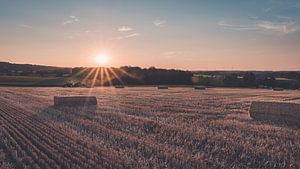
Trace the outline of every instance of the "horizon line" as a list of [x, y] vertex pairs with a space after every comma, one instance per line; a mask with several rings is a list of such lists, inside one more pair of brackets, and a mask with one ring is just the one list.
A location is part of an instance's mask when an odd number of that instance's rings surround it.
[[100, 67], [113, 68], [130, 67], [138, 67], [144, 69], [151, 68], [149, 67], [154, 67], [157, 69], [165, 69], [170, 70], [172, 69], [177, 70], [192, 71], [190, 72], [201, 71], [223, 71], [228, 72], [232, 71], [251, 72], [300, 72], [300, 69], [282, 69], [278, 70], [262, 69], [192, 69], [174, 68], [166, 68], [154, 66], [154, 65], [146, 67], [140, 66], [134, 65], [136, 66], [131, 65], [115, 66], [66, 66], [50, 65], [35, 63], [21, 63], [6, 61], [0, 61], [0, 63], [19, 64], [40, 66], [44, 66], [62, 68], [91, 68]]

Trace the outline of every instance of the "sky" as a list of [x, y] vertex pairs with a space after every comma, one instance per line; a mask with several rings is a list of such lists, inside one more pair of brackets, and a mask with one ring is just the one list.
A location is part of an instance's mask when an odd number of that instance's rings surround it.
[[300, 70], [300, 0], [177, 0], [153, 0], [149, 1], [135, 0], [47, 0], [0, 0], [0, 61], [7, 61], [15, 63], [24, 63], [71, 67], [86, 66], [97, 66], [96, 56], [105, 54], [108, 58], [107, 66], [119, 67], [124, 65], [146, 67], [154, 66], [161, 68], [169, 68], [189, 70]]

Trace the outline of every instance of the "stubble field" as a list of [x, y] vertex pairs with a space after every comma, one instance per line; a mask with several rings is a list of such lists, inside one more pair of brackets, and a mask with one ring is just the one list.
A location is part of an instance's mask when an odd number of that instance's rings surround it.
[[[295, 127], [252, 120], [248, 114], [249, 107], [252, 101], [276, 101], [291, 100], [299, 103], [300, 91], [288, 91], [277, 92], [270, 90], [248, 89], [229, 89], [215, 88], [204, 90], [195, 90], [191, 88], [171, 88], [167, 90], [158, 90], [153, 87], [128, 87], [124, 89], [106, 88], [83, 89], [51, 88], [32, 88], [0, 87], [0, 168], [118, 168], [300, 168], [300, 129]], [[94, 107], [76, 108], [72, 107], [57, 108], [53, 107], [53, 96], [90, 95], [97, 96], [98, 105]]]

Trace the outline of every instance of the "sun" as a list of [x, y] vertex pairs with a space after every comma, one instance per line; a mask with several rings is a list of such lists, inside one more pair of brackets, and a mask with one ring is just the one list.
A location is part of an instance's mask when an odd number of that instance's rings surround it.
[[103, 54], [96, 56], [95, 60], [97, 61], [95, 62], [101, 66], [103, 66], [107, 65], [107, 64], [109, 60], [108, 56]]

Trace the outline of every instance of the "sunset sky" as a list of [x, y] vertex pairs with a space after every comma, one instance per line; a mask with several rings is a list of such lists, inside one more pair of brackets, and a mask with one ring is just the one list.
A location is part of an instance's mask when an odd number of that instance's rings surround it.
[[0, 0], [0, 61], [74, 67], [79, 66], [96, 66], [96, 56], [102, 54], [108, 57], [108, 66], [117, 67], [127, 65], [145, 67], [153, 66], [163, 68], [171, 68], [195, 70], [300, 70], [300, 0], [231, 0], [153, 0], [149, 1], [133, 0], [48, 0]]

